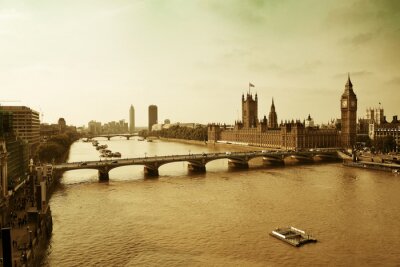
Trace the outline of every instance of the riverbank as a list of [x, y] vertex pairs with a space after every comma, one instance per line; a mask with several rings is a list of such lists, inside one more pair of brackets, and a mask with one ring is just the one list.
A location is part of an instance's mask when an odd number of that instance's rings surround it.
[[[6, 219], [2, 226], [5, 236], [9, 235], [9, 239], [4, 238], [1, 243], [1, 256], [4, 266], [40, 266], [47, 250], [52, 236], [53, 223], [51, 211], [48, 202], [51, 196], [59, 183], [59, 177], [53, 177], [51, 164], [41, 164], [37, 166], [31, 165], [29, 174], [26, 177], [13, 191], [9, 196], [7, 202], [8, 207], [5, 216]], [[68, 159], [72, 143], [76, 141], [75, 138], [68, 146], [64, 153], [58, 157], [58, 161], [64, 162]]]
[[36, 190], [40, 196], [41, 186], [35, 183], [36, 179], [34, 175], [30, 174], [25, 180], [24, 184], [19, 187], [11, 196], [8, 201], [8, 211], [7, 222], [2, 229], [1, 255], [4, 266], [39, 266], [48, 245], [52, 230], [52, 222], [51, 211], [46, 201], [37, 200], [34, 196]]
[[367, 161], [359, 161], [355, 162], [351, 161], [344, 161], [343, 164], [344, 166], [355, 167], [359, 168], [377, 170], [382, 171], [386, 171], [390, 172], [399, 173], [400, 171], [400, 166], [399, 164], [387, 163], [369, 162]]
[[189, 140], [185, 139], [165, 138], [161, 137], [158, 139], [167, 142], [176, 142], [185, 144], [189, 144], [202, 146], [209, 147], [214, 147], [212, 148], [218, 147], [227, 151], [248, 151], [265, 150], [269, 150], [268, 148], [264, 148], [253, 146], [228, 143], [212, 142], [207, 141]]

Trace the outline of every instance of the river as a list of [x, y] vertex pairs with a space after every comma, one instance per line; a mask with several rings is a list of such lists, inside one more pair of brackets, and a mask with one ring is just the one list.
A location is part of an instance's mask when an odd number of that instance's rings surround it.
[[[143, 166], [131, 166], [112, 169], [109, 183], [99, 183], [96, 170], [79, 170], [66, 172], [50, 201], [54, 222], [53, 234], [42, 266], [241, 266], [297, 266], [320, 265], [347, 266], [395, 266], [400, 264], [400, 192], [400, 176], [389, 173], [345, 167], [338, 163], [280, 167], [260, 167], [257, 160], [251, 163], [249, 170], [233, 171], [228, 169], [227, 160], [217, 160], [207, 164], [207, 172], [203, 174], [188, 174], [187, 163], [173, 163], [161, 166], [159, 179], [143, 179]], [[225, 147], [182, 144], [157, 140], [150, 143], [116, 138], [109, 141], [99, 138], [100, 144], [107, 144], [112, 151], [120, 151], [123, 157], [141, 157], [146, 156], [225, 151]], [[291, 225], [309, 231], [319, 240], [314, 244], [308, 244], [297, 249], [267, 234], [276, 227]], [[69, 162], [99, 159], [99, 154], [91, 144], [78, 141], [71, 146]]]

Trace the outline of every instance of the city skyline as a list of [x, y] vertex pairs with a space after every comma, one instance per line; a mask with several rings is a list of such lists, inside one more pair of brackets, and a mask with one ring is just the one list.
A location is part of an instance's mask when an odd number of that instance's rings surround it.
[[398, 113], [400, 77], [397, 72], [400, 66], [400, 52], [397, 48], [400, 39], [399, 16], [400, 4], [395, 1], [366, 2], [362, 1], [330, 1], [322, 3], [312, 1], [271, 3], [267, 1], [242, 2], [234, 1], [228, 4], [215, 1], [173, 1], [162, 3], [157, 1], [115, 2], [102, 1], [73, 3], [66, 1], [34, 3], [6, 1], [0, 5], [1, 38], [0, 47], [3, 52], [0, 73], [1, 100], [19, 100], [15, 105], [28, 106], [44, 114], [43, 122], [54, 123], [63, 116], [68, 124], [85, 125], [91, 120], [111, 121], [121, 118], [130, 121], [125, 108], [132, 104], [135, 108], [135, 125], [147, 126], [147, 107], [152, 103], [158, 105], [160, 122], [167, 117], [173, 121], [206, 123], [211, 122], [233, 122], [239, 115], [240, 102], [236, 96], [247, 91], [249, 81], [256, 86], [250, 90], [259, 95], [259, 115], [267, 115], [273, 97], [278, 115], [278, 122], [287, 119], [305, 119], [310, 113], [317, 123], [325, 123], [332, 118], [339, 118], [339, 96], [349, 71], [359, 100], [358, 117], [364, 117], [367, 107], [376, 107], [381, 103], [388, 118]]

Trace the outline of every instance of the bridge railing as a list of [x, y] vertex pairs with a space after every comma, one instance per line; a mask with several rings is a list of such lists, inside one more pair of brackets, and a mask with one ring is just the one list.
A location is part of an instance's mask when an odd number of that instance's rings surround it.
[[78, 165], [82, 166], [82, 164], [89, 165], [97, 165], [100, 163], [105, 164], [118, 163], [122, 164], [125, 163], [129, 163], [132, 161], [150, 162], [164, 160], [191, 160], [207, 158], [212, 158], [216, 159], [221, 158], [229, 158], [237, 156], [277, 156], [296, 155], [294, 154], [303, 155], [313, 155], [319, 153], [330, 153], [337, 152], [332, 149], [320, 150], [316, 151], [317, 150], [309, 151], [269, 151], [259, 151], [261, 150], [253, 151], [222, 152], [208, 153], [182, 154], [178, 155], [168, 155], [144, 157], [126, 158], [123, 159], [119, 158], [101, 160], [83, 161], [72, 162], [55, 165], [56, 166], [65, 166]]

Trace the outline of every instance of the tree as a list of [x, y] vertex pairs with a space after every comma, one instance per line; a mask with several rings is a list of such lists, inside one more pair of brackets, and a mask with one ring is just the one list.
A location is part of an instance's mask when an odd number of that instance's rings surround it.
[[361, 143], [365, 144], [366, 147], [371, 147], [372, 143], [372, 142], [368, 135], [357, 135], [356, 140], [357, 143]]
[[393, 136], [385, 136], [383, 137], [376, 137], [374, 140], [373, 144], [375, 148], [375, 150], [380, 152], [385, 153], [392, 151], [394, 151], [396, 148], [396, 143]]
[[163, 129], [159, 131], [154, 131], [150, 134], [166, 138], [171, 138], [182, 139], [193, 140], [206, 141], [208, 140], [207, 131], [207, 127], [202, 127], [202, 126], [194, 128], [185, 127], [181, 127], [178, 125], [174, 125], [176, 126], [173, 126], [168, 129]]
[[54, 158], [54, 160], [58, 162], [62, 161], [68, 152], [70, 147], [73, 142], [79, 139], [79, 134], [75, 132], [70, 131], [63, 134], [56, 135], [52, 137], [45, 143], [40, 144], [37, 151], [37, 154], [41, 162], [52, 162]]
[[57, 159], [61, 157], [65, 151], [64, 146], [63, 148], [60, 144], [53, 142], [49, 142], [47, 143], [41, 144], [38, 149], [38, 153], [40, 161], [45, 162], [50, 162], [54, 159]]

